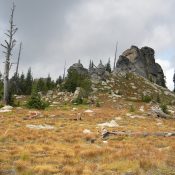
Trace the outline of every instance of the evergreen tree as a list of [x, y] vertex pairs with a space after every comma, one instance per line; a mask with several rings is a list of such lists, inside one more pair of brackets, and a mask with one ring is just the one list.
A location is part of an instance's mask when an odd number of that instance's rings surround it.
[[72, 92], [74, 92], [78, 86], [79, 87], [80, 87], [84, 89], [87, 93], [88, 94], [91, 90], [91, 81], [89, 76], [88, 75], [84, 75], [80, 74], [75, 70], [69, 70], [68, 73], [68, 75], [65, 82], [64, 87], [67, 91]]
[[110, 74], [111, 73], [111, 69], [110, 58], [109, 58], [108, 62], [105, 67], [106, 67], [106, 72], [107, 70]]
[[25, 83], [25, 94], [27, 95], [31, 95], [32, 90], [33, 76], [32, 78], [31, 68], [29, 68], [26, 76]]
[[44, 108], [48, 107], [49, 104], [45, 102], [40, 98], [42, 97], [38, 94], [37, 87], [37, 83], [34, 83], [32, 89], [32, 93], [30, 98], [27, 102], [27, 107], [29, 108], [42, 109], [46, 109]]
[[37, 91], [40, 92], [46, 92], [47, 90], [46, 83], [44, 79], [42, 78], [38, 78], [40, 79], [36, 82], [37, 86]]
[[9, 88], [9, 92], [12, 94], [18, 94], [18, 90], [19, 86], [17, 89], [17, 83], [19, 83], [19, 75], [15, 75], [17, 74], [15, 73], [10, 80], [10, 81], [9, 85], [10, 84]]
[[92, 60], [91, 65], [92, 63], [92, 68], [94, 68], [94, 64]]
[[22, 73], [19, 79], [19, 86], [21, 93], [20, 91], [20, 95], [25, 94], [26, 90], [25, 92], [26, 88], [26, 84], [25, 86], [26, 82], [24, 73]]
[[62, 76], [58, 76], [60, 77], [56, 80], [56, 85], [61, 85], [63, 81], [63, 80]]
[[46, 86], [47, 90], [49, 90], [53, 89], [53, 83], [51, 79], [50, 74], [48, 74], [48, 76], [46, 80]]
[[90, 59], [89, 67], [89, 71], [92, 67], [92, 61]]

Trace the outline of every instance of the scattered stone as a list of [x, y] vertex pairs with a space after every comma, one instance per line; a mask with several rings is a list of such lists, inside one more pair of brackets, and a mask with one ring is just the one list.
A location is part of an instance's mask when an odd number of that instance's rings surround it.
[[12, 106], [5, 106], [1, 108], [0, 111], [1, 113], [6, 112], [11, 112], [13, 108]]
[[141, 119], [145, 119], [145, 117], [144, 116], [136, 115], [130, 115], [132, 116], [128, 116], [133, 119], [137, 118]]
[[104, 144], [108, 144], [108, 141], [103, 141]]
[[158, 126], [162, 125], [162, 122], [158, 122], [157, 125]]
[[85, 134], [91, 134], [92, 132], [88, 129], [84, 129], [83, 132]]
[[20, 107], [15, 108], [18, 110], [22, 110], [24, 108]]
[[30, 124], [26, 125], [27, 128], [34, 129], [39, 129], [37, 130], [42, 129], [46, 129], [50, 130], [55, 129], [55, 127], [50, 125], [42, 124], [44, 125], [28, 125]]
[[[77, 87], [74, 93], [73, 97], [73, 101], [77, 101], [75, 100], [79, 99], [83, 98], [84, 94], [83, 89], [79, 87]], [[65, 100], [64, 99], [64, 101], [65, 101]]]
[[107, 83], [105, 81], [101, 81], [103, 82], [101, 83], [103, 86], [107, 86]]
[[46, 97], [47, 95], [48, 97], [52, 95], [53, 95], [53, 90], [48, 90]]
[[110, 122], [106, 122], [104, 123], [98, 124], [98, 126], [103, 127], [119, 127], [119, 126], [116, 122], [115, 120], [111, 120]]
[[136, 97], [128, 97], [128, 100], [133, 101], [138, 101], [138, 98]]
[[86, 113], [92, 113], [95, 112], [89, 109], [84, 111]]
[[128, 113], [125, 115], [128, 117], [132, 116], [132, 114]]
[[142, 112], [146, 111], [144, 110], [144, 106], [141, 106], [139, 110]]
[[115, 120], [119, 121], [123, 119], [121, 117], [117, 117], [116, 116]]
[[15, 97], [17, 99], [22, 99], [26, 96], [20, 95]]
[[57, 116], [53, 114], [48, 117], [52, 118], [55, 118]]
[[77, 108], [73, 108], [72, 111], [77, 111], [79, 109]]
[[59, 105], [60, 103], [61, 102], [53, 101], [52, 104], [55, 105]]

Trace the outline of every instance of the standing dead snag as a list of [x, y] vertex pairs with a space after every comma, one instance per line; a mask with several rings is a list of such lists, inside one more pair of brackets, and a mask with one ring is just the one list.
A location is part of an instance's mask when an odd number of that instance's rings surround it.
[[118, 45], [118, 40], [116, 44], [115, 54], [114, 61], [114, 65], [113, 70], [115, 70], [116, 66], [117, 57]]
[[11, 14], [9, 22], [10, 26], [9, 25], [9, 30], [6, 31], [8, 32], [4, 34], [6, 35], [8, 39], [6, 41], [5, 39], [5, 44], [1, 44], [1, 46], [6, 50], [3, 52], [5, 55], [5, 60], [4, 64], [5, 62], [4, 73], [4, 102], [6, 105], [9, 104], [9, 72], [12, 65], [10, 61], [10, 59], [12, 55], [12, 51], [15, 45], [16, 41], [14, 38], [14, 36], [18, 29], [14, 23], [13, 19], [14, 17], [15, 5], [13, 2], [13, 6], [11, 10]]
[[22, 42], [20, 42], [20, 45], [19, 50], [17, 63], [15, 75], [16, 77], [18, 74], [19, 65], [21, 54], [22, 46]]

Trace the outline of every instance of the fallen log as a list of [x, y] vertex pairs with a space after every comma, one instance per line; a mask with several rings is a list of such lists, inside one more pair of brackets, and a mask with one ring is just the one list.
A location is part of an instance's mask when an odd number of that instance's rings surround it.
[[108, 131], [105, 129], [103, 129], [101, 135], [102, 133], [102, 138], [105, 138], [111, 135], [122, 136], [132, 136], [145, 137], [149, 136], [164, 137], [170, 137], [175, 136], [175, 132], [156, 132], [152, 133], [146, 132], [138, 132], [122, 131]]
[[162, 111], [161, 109], [155, 109], [157, 108], [153, 109], [152, 108], [152, 112], [157, 115], [157, 117], [168, 119], [175, 119], [175, 117], [167, 114]]

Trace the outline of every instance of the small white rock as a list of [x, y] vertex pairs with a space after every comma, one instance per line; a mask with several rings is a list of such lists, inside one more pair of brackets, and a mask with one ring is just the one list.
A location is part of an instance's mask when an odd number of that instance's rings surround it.
[[84, 129], [83, 132], [85, 134], [91, 134], [92, 132], [88, 129]]

